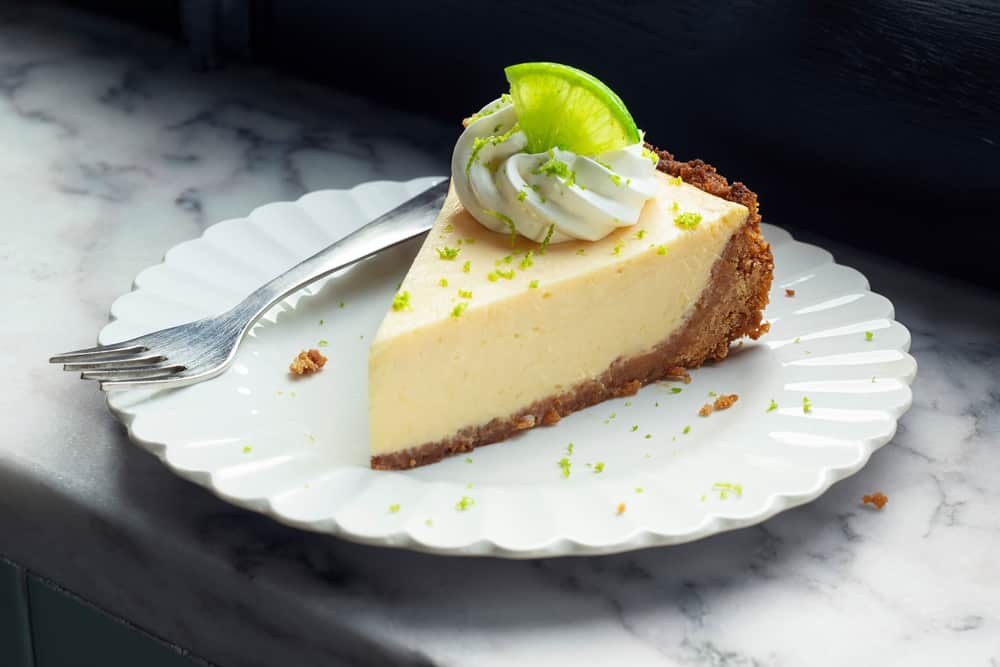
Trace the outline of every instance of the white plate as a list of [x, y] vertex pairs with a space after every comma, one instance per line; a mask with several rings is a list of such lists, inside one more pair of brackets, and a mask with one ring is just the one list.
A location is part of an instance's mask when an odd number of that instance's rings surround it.
[[[509, 441], [412, 471], [376, 472], [368, 468], [366, 409], [366, 353], [371, 339], [419, 244], [417, 240], [346, 270], [275, 308], [244, 343], [231, 370], [214, 380], [175, 391], [111, 393], [108, 405], [127, 426], [131, 438], [176, 472], [237, 505], [269, 515], [280, 522], [361, 542], [446, 554], [491, 555], [516, 558], [607, 553], [684, 542], [755, 523], [819, 496], [833, 483], [857, 471], [894, 434], [898, 417], [911, 405], [910, 383], [916, 373], [908, 331], [893, 319], [892, 303], [869, 290], [864, 275], [833, 262], [828, 251], [792, 240], [786, 231], [767, 225], [764, 232], [774, 249], [776, 273], [767, 315], [773, 328], [761, 341], [740, 347], [723, 363], [694, 371], [692, 384], [654, 384], [627, 399], [609, 401], [566, 418], [556, 427], [534, 429]], [[373, 182], [348, 190], [314, 192], [296, 201], [262, 206], [245, 218], [222, 222], [168, 252], [163, 263], [139, 273], [132, 292], [116, 300], [99, 340], [109, 343], [225, 310], [261, 283], [438, 180], [429, 177], [405, 183]], [[298, 350], [316, 346], [323, 338], [330, 361], [321, 373], [297, 381], [289, 378], [286, 367]], [[739, 394], [733, 408], [701, 419], [696, 413], [711, 392]], [[571, 477], [563, 478], [557, 462], [573, 442]], [[742, 493], [724, 492], [719, 484], [741, 485]], [[465, 496], [474, 502], [462, 511], [455, 506]], [[803, 397], [811, 400], [811, 412], [803, 411]], [[604, 463], [600, 474], [586, 464]]]

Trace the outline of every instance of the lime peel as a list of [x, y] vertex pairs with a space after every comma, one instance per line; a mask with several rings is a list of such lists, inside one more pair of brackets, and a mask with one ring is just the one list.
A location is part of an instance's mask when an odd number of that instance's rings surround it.
[[531, 62], [510, 66], [505, 69], [520, 127], [528, 140], [527, 149], [529, 153], [539, 153], [555, 147], [582, 155], [595, 155], [638, 143], [642, 139], [630, 113], [618, 95], [597, 78], [576, 68], [550, 62]]

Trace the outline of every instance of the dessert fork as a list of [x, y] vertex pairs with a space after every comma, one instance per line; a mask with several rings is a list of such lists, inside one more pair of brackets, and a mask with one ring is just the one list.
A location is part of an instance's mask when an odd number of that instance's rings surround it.
[[58, 354], [49, 359], [50, 363], [62, 363], [64, 370], [81, 372], [81, 379], [98, 381], [102, 391], [146, 387], [177, 387], [197, 383], [219, 375], [231, 365], [239, 345], [254, 323], [270, 308], [299, 289], [331, 273], [428, 231], [448, 192], [447, 178], [334, 243], [263, 285], [234, 307], [222, 314], [167, 328], [121, 342]]

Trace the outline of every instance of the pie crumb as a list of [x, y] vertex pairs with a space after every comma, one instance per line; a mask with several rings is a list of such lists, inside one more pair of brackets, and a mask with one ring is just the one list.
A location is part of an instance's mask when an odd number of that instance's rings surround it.
[[714, 410], [725, 410], [732, 406], [739, 398], [737, 394], [731, 394], [729, 395], [720, 395], [715, 401], [713, 405]]
[[794, 289], [785, 289], [785, 293], [786, 297], [794, 297], [796, 293]]
[[535, 426], [535, 419], [534, 415], [529, 414], [522, 417], [517, 421], [515, 426], [518, 430], [522, 430], [529, 429]]
[[548, 426], [553, 425], [559, 422], [561, 418], [560, 414], [553, 408], [549, 408], [543, 416], [542, 420], [542, 424]]
[[612, 391], [612, 395], [616, 397], [628, 396], [635, 395], [643, 384], [638, 380], [633, 380], [625, 383], [616, 389]]
[[881, 510], [888, 501], [888, 497], [884, 495], [881, 491], [878, 491], [871, 495], [865, 494], [862, 499], [863, 504], [872, 504], [876, 509]]
[[301, 376], [316, 373], [326, 364], [327, 358], [317, 349], [309, 349], [308, 351], [302, 350], [293, 360], [289, 366], [290, 373]]
[[683, 381], [684, 384], [690, 384], [692, 380], [690, 375], [684, 367], [676, 366], [668, 369], [666, 377], [670, 380], [678, 380]]
[[711, 404], [705, 404], [699, 409], [698, 415], [702, 417], [708, 417], [712, 412], [713, 408]]
[[622, 515], [626, 512], [626, 507], [625, 503], [619, 503], [616, 510], [616, 514], [618, 515]]

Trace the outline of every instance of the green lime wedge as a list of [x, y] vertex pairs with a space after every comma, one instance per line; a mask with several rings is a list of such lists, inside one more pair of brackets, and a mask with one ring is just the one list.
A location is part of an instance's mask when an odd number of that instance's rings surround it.
[[602, 82], [590, 74], [569, 66], [546, 62], [532, 62], [515, 65], [505, 68], [520, 126], [528, 140], [527, 150], [533, 153], [542, 152], [554, 147], [584, 155], [593, 155], [638, 143], [640, 134], [628, 110], [620, 98]]

